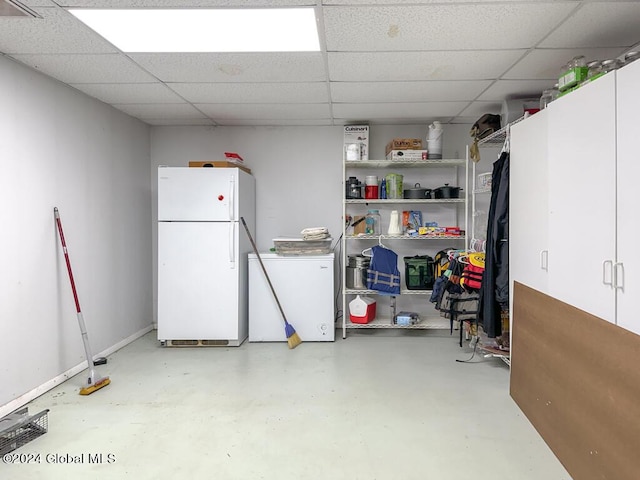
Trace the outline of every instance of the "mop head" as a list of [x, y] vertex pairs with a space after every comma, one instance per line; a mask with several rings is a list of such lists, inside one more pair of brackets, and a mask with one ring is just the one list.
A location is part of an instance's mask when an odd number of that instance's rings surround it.
[[93, 384], [89, 386], [85, 387], [80, 390], [80, 395], [88, 395], [94, 392], [99, 389], [104, 387], [110, 384], [110, 380], [109, 377], [105, 377], [100, 379]]
[[288, 345], [290, 349], [297, 347], [302, 341], [296, 332], [292, 325], [287, 322], [285, 324], [285, 330], [287, 338]]

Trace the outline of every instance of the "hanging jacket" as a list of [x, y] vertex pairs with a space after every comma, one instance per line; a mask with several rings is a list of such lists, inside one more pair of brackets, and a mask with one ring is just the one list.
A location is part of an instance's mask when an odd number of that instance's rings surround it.
[[491, 200], [488, 217], [485, 262], [485, 269], [480, 290], [480, 300], [478, 310], [478, 320], [488, 337], [493, 338], [500, 336], [502, 331], [501, 309], [508, 308], [509, 300], [508, 236], [509, 202], [509, 152], [503, 152], [493, 166]]
[[372, 249], [372, 258], [367, 273], [367, 289], [376, 290], [381, 294], [396, 295], [400, 294], [400, 273], [397, 266], [398, 255], [391, 250], [381, 246], [374, 246]]

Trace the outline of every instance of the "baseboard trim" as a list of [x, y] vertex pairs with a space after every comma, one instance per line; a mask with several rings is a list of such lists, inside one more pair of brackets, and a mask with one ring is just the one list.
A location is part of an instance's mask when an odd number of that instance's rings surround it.
[[[28, 392], [0, 407], [0, 419], [5, 416], [22, 407], [41, 395], [52, 389], [86, 369], [88, 365], [86, 359], [84, 361], [46, 382]], [[148, 333], [154, 329], [154, 325], [151, 324], [146, 327], [133, 334], [112, 346], [98, 353], [95, 357], [110, 355]]]

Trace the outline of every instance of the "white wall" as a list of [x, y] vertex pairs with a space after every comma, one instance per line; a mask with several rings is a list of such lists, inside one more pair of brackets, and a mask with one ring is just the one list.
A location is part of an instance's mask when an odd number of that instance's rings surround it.
[[79, 297], [94, 355], [111, 349], [149, 328], [152, 322], [151, 183], [149, 175], [149, 129], [143, 123], [21, 65], [0, 57], [0, 160], [3, 164], [0, 179], [1, 233], [0, 238], [0, 338], [0, 416], [28, 401], [42, 385], [53, 386], [64, 374], [75, 373], [85, 358], [70, 285], [54, 221], [53, 209], [56, 205], [60, 211]]
[[[153, 181], [153, 244], [154, 258], [157, 258], [156, 210], [157, 202], [156, 182], [158, 165], [187, 166], [189, 161], [224, 159], [224, 152], [230, 151], [239, 153], [256, 178], [256, 204], [257, 216], [255, 238], [260, 251], [266, 251], [273, 246], [272, 238], [285, 235], [298, 235], [303, 228], [313, 226], [327, 226], [336, 242], [342, 231], [342, 200], [344, 192], [342, 166], [343, 126], [330, 127], [156, 127], [151, 130], [151, 174]], [[371, 125], [370, 159], [384, 159], [386, 142], [395, 137], [425, 138], [427, 125]], [[445, 126], [443, 141], [443, 155], [447, 158], [464, 158], [466, 145], [471, 139], [468, 125]], [[154, 259], [154, 284], [157, 285], [157, 266]], [[154, 298], [157, 291], [154, 287]]]

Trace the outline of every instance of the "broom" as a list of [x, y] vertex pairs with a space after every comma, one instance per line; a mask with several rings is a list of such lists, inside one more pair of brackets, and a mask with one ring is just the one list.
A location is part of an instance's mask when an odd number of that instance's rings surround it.
[[256, 245], [253, 239], [246, 223], [243, 217], [239, 217], [242, 223], [249, 239], [255, 254], [257, 258], [277, 304], [285, 324], [285, 332], [289, 348], [292, 349], [299, 345], [302, 341], [291, 324], [287, 320], [285, 314], [279, 301], [274, 288], [270, 280], [265, 267], [260, 256]]
[[88, 364], [89, 372], [86, 382], [86, 386], [79, 391], [80, 395], [88, 395], [110, 384], [110, 377], [98, 377], [94, 365], [106, 363], [106, 360], [101, 357], [94, 361], [91, 351], [88, 338], [86, 327], [81, 310], [73, 276], [70, 261], [60, 218], [58, 207], [54, 207], [54, 213], [55, 219], [65, 259], [76, 307], [77, 317], [82, 336], [86, 356]]

